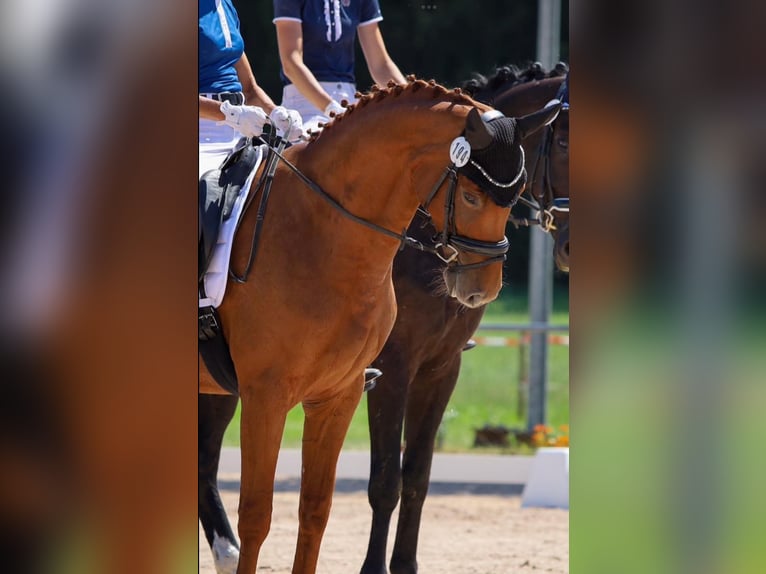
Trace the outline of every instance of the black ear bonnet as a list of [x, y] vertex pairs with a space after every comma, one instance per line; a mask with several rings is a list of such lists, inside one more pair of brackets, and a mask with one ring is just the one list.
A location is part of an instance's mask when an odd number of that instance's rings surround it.
[[487, 133], [478, 134], [472, 133], [470, 118], [464, 135], [471, 145], [470, 160], [458, 170], [480, 187], [498, 205], [503, 207], [512, 206], [517, 200], [527, 181], [524, 153], [521, 144], [521, 137], [514, 118], [506, 117], [498, 112], [487, 112], [481, 120]]

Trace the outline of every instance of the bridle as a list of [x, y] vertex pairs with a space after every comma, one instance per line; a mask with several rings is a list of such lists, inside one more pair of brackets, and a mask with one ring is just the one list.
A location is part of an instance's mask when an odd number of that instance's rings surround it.
[[[436, 249], [435, 253], [440, 259], [457, 272], [482, 267], [498, 261], [504, 261], [509, 248], [508, 238], [504, 236], [502, 240], [497, 242], [489, 242], [458, 235], [455, 219], [455, 192], [457, 184], [459, 166], [453, 161], [446, 169], [423, 204], [418, 208], [418, 212], [425, 218], [425, 224], [432, 224], [432, 217], [428, 209], [432, 201], [448, 177], [449, 185], [445, 199], [444, 227], [439, 237], [438, 232], [434, 239]], [[509, 188], [517, 185], [526, 173], [524, 151], [520, 145], [520, 166], [516, 176], [509, 182], [498, 182], [479, 164], [473, 160], [468, 160], [491, 184], [503, 188]], [[487, 257], [485, 260], [471, 264], [456, 263], [460, 251], [478, 254]], [[453, 250], [450, 255], [444, 256], [437, 250], [440, 248]]]
[[[521, 218], [511, 215], [509, 219], [516, 227], [523, 226], [539, 225], [543, 231], [550, 232], [555, 229], [555, 213], [569, 213], [569, 197], [557, 198], [555, 194], [550, 173], [551, 165], [551, 149], [553, 141], [554, 126], [555, 121], [544, 127], [543, 137], [539, 146], [532, 173], [532, 177], [525, 191], [530, 197], [525, 197], [523, 193], [519, 198], [519, 202], [525, 205], [539, 214], [537, 218]], [[566, 79], [562, 82], [555, 99], [560, 101], [566, 88]], [[542, 179], [539, 194], [535, 185], [536, 178], [541, 170]], [[562, 111], [568, 112], [569, 108], [568, 104], [562, 104]]]
[[[445, 182], [449, 179], [444, 206], [444, 229], [433, 237], [433, 244], [427, 244], [406, 234], [406, 229], [401, 233], [396, 232], [353, 214], [281, 154], [285, 146], [279, 144], [274, 145], [260, 138], [267, 146], [270, 153], [265, 163], [271, 169], [265, 169], [257, 187], [263, 186], [259, 216], [256, 221], [249, 259], [243, 274], [239, 275], [230, 270], [231, 278], [240, 283], [244, 283], [250, 271], [257, 252], [258, 239], [265, 214], [264, 198], [268, 198], [268, 191], [273, 180], [276, 159], [280, 160], [310, 189], [347, 218], [370, 229], [399, 241], [401, 249], [409, 247], [434, 254], [454, 272], [460, 272], [479, 268], [505, 260], [510, 245], [506, 236], [498, 242], [483, 241], [458, 234], [455, 219], [455, 195], [460, 166], [453, 160], [446, 168], [426, 199], [418, 208], [418, 213], [425, 217], [427, 223], [432, 223], [432, 216], [428, 209], [434, 198]], [[521, 155], [520, 167], [517, 176], [510, 182], [506, 183], [496, 182], [477, 162], [472, 163], [491, 184], [501, 187], [512, 187], [519, 183], [526, 172], [523, 149], [520, 145]], [[458, 256], [462, 251], [487, 257], [481, 261], [468, 264], [459, 263]]]
[[[545, 127], [545, 131], [540, 145], [532, 172], [532, 178], [524, 193], [530, 194], [530, 198], [525, 197], [523, 193], [519, 198], [519, 202], [538, 212], [538, 218], [521, 218], [511, 215], [510, 220], [516, 227], [523, 226], [539, 225], [543, 231], [548, 232], [555, 230], [555, 213], [569, 213], [569, 198], [556, 198], [550, 174], [551, 158], [551, 148], [553, 137], [553, 124]], [[542, 183], [539, 190], [534, 185], [541, 168], [542, 172]]]

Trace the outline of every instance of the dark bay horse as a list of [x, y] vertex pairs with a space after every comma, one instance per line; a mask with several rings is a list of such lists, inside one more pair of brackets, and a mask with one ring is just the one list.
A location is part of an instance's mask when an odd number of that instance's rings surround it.
[[[390, 565], [390, 574], [415, 574], [417, 570], [416, 556], [422, 509], [427, 494], [435, 441], [439, 425], [458, 379], [463, 348], [480, 323], [485, 307], [469, 309], [449, 297], [435, 296], [432, 286], [444, 264], [428, 254], [403, 252], [397, 255], [394, 266], [394, 282], [399, 310], [394, 328], [383, 350], [373, 364], [384, 373], [377, 387], [368, 393], [368, 408], [371, 443], [371, 470], [368, 495], [373, 514], [368, 550], [360, 574], [386, 574], [386, 548], [392, 513], [400, 503], [397, 529]], [[542, 205], [547, 204], [546, 194], [552, 193], [554, 198], [569, 197], [568, 161], [568, 116], [563, 109], [554, 122], [524, 142], [528, 172], [533, 175], [536, 165], [549, 164], [549, 180], [545, 182], [537, 175], [527, 191]], [[477, 96], [489, 100], [507, 115], [521, 115], [539, 108], [558, 94], [566, 69], [558, 68], [551, 72], [552, 78], [534, 66], [522, 71], [507, 67], [502, 70], [503, 82], [484, 82], [484, 92], [477, 91]], [[554, 236], [568, 226], [568, 220], [557, 216]], [[562, 268], [562, 258], [556, 253], [556, 260]], [[549, 158], [538, 157], [543, 153], [550, 154]], [[549, 192], [542, 189], [545, 184], [550, 186]]]
[[[558, 111], [552, 108], [510, 119], [456, 91], [409, 77], [407, 85], [374, 90], [329, 124], [312, 142], [289, 148], [284, 155], [294, 168], [279, 162], [254, 274], [246, 284], [231, 284], [219, 311], [239, 379], [242, 408], [241, 440], [242, 468], [238, 529], [241, 546], [236, 573], [254, 574], [259, 552], [270, 528], [275, 469], [287, 411], [300, 402], [305, 412], [298, 538], [292, 570], [293, 574], [315, 573], [321, 539], [329, 516], [337, 460], [351, 417], [362, 395], [364, 369], [379, 354], [395, 322], [396, 305], [392, 276], [393, 258], [404, 242], [399, 230], [406, 229], [419, 207], [435, 209], [428, 217], [439, 234], [438, 256], [450, 263], [442, 268], [443, 290], [467, 308], [479, 308], [495, 298], [501, 286], [502, 264], [497, 249], [507, 250], [504, 232], [512, 201], [524, 186], [521, 140], [548, 124]], [[215, 481], [222, 433], [232, 414], [237, 397], [200, 395], [200, 514], [206, 536], [213, 549], [219, 571], [230, 572], [237, 559], [236, 541], [221, 511]], [[242, 270], [250, 253], [250, 232], [255, 224], [256, 210], [246, 212], [234, 245], [231, 267]], [[450, 169], [454, 140], [463, 134], [472, 147], [471, 162], [458, 170]], [[200, 387], [202, 393], [218, 391], [209, 374], [201, 366]]]
[[[542, 227], [554, 237], [554, 256], [557, 267], [564, 272], [569, 271], [569, 212], [568, 208], [569, 156], [568, 152], [569, 138], [569, 103], [562, 108], [557, 120], [540, 135], [542, 141], [525, 142], [525, 147], [536, 145], [537, 149], [532, 163], [528, 167], [532, 183], [527, 190], [535, 206], [542, 208]], [[564, 81], [569, 70], [568, 65], [560, 61], [550, 72], [545, 72], [539, 63], [532, 64], [522, 70], [512, 66], [502, 66], [489, 78], [479, 75], [464, 84], [463, 90], [475, 98], [507, 113], [520, 107], [534, 107], [541, 97], [547, 97], [552, 85], [558, 86], [554, 95], [561, 98]], [[556, 204], [565, 201], [567, 208], [561, 210]], [[566, 185], [566, 194], [562, 189]]]

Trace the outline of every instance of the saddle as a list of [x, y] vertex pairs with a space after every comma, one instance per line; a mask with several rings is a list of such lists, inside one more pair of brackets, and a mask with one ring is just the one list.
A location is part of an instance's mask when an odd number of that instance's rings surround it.
[[[204, 173], [199, 182], [199, 235], [198, 258], [198, 282], [200, 299], [206, 299], [204, 280], [205, 273], [208, 269], [223, 223], [231, 217], [234, 204], [260, 156], [249, 138], [242, 138], [219, 168]], [[221, 329], [218, 313], [212, 305], [199, 307], [198, 314], [199, 340], [199, 352], [206, 366], [218, 384], [229, 393], [238, 396], [238, 381], [227, 343]]]
[[258, 153], [249, 138], [242, 138], [219, 168], [204, 173], [199, 182], [199, 241], [198, 280], [201, 280], [208, 267], [212, 253], [217, 241], [222, 223], [230, 218], [234, 203], [248, 176], [252, 171], [258, 158]]

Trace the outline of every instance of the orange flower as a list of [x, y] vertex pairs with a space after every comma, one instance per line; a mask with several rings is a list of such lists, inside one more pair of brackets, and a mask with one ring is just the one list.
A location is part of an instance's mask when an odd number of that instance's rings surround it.
[[569, 424], [559, 425], [559, 432], [556, 432], [552, 426], [545, 424], [539, 424], [534, 426], [534, 431], [531, 437], [532, 446], [537, 447], [569, 447]]

